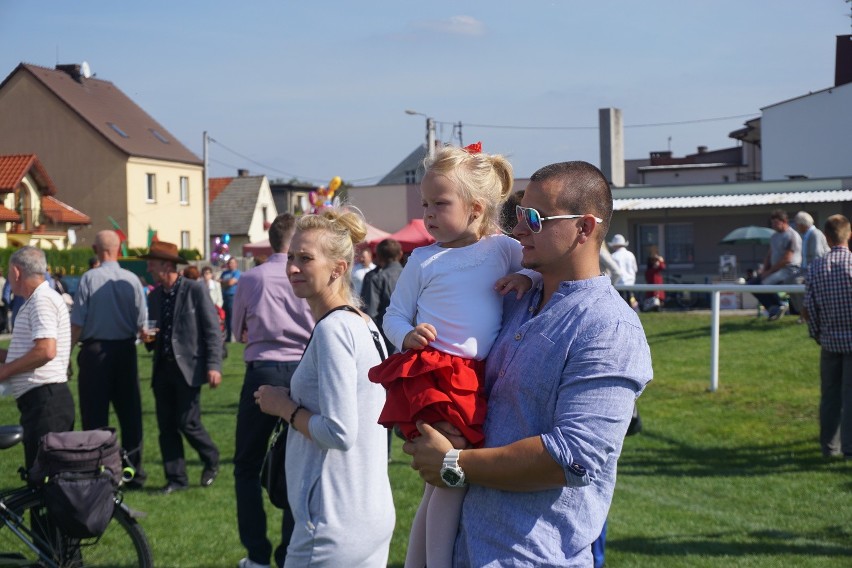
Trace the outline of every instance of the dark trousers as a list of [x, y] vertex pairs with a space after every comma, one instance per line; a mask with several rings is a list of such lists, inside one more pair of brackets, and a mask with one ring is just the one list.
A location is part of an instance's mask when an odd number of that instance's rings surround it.
[[[297, 366], [297, 362], [281, 363], [256, 362], [248, 364], [241, 393], [237, 417], [234, 463], [234, 470], [238, 527], [241, 542], [247, 550], [249, 559], [260, 564], [269, 564], [273, 548], [267, 537], [267, 521], [264, 509], [265, 498], [260, 483], [260, 471], [277, 418], [261, 412], [252, 395], [262, 385], [269, 385], [289, 387], [291, 377]], [[288, 509], [282, 513], [281, 540], [275, 550], [274, 556], [277, 564], [282, 567], [294, 525], [292, 513]]]
[[152, 386], [155, 399], [157, 421], [159, 430], [159, 441], [166, 480], [170, 483], [181, 485], [188, 485], [181, 433], [198, 453], [205, 468], [217, 468], [219, 463], [219, 451], [201, 422], [200, 387], [193, 387], [188, 385], [176, 363], [162, 356], [158, 361], [153, 376]]
[[835, 455], [841, 452], [847, 457], [852, 457], [852, 353], [842, 353], [832, 352], [822, 349], [820, 358], [821, 394], [819, 417], [820, 417], [820, 442], [824, 455]]
[[74, 430], [75, 410], [73, 398], [66, 382], [38, 386], [28, 391], [17, 399], [17, 405], [20, 412], [20, 424], [23, 429], [23, 442], [25, 454], [25, 465], [28, 470], [34, 463], [41, 437], [50, 432], [59, 432]]
[[[763, 307], [769, 310], [780, 305], [781, 301], [779, 295], [776, 293], [753, 293], [753, 295]], [[760, 276], [755, 276], [747, 281], [747, 284], [752, 285], [758, 285], [762, 283], [762, 280]]]
[[135, 338], [122, 340], [102, 341], [95, 340], [83, 342], [77, 358], [79, 368], [78, 389], [82, 429], [87, 430], [109, 427], [109, 406], [111, 402], [120, 426], [122, 448], [127, 454], [128, 461], [135, 470], [133, 485], [142, 486], [147, 477], [142, 465], [143, 441], [142, 407], [138, 373]]
[[[234, 299], [234, 295], [223, 294], [223, 309], [225, 313], [225, 324], [224, 335], [226, 343], [231, 341], [231, 331], [232, 311], [232, 307]], [[239, 337], [235, 339], [239, 341]]]

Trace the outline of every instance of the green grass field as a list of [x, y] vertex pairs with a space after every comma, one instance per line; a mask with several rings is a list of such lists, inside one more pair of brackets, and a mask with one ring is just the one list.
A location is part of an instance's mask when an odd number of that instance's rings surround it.
[[[719, 392], [709, 394], [709, 318], [708, 314], [652, 313], [641, 315], [653, 353], [655, 378], [639, 402], [645, 431], [627, 439], [620, 462], [618, 484], [611, 511], [607, 557], [607, 567], [852, 566], [852, 463], [822, 458], [817, 442], [818, 348], [792, 316], [776, 323], [748, 316], [722, 316]], [[163, 497], [155, 492], [163, 483], [150, 381], [150, 356], [139, 350], [145, 411], [146, 457], [150, 490], [128, 494], [125, 501], [148, 514], [142, 524], [152, 544], [157, 567], [234, 567], [244, 553], [237, 536], [232, 471], [235, 416], [243, 373], [242, 346], [231, 344], [222, 388], [202, 391], [204, 421], [224, 455], [222, 471], [214, 486], [205, 490], [197, 486], [202, 469], [196, 455], [186, 447], [193, 490]], [[397, 526], [391, 550], [390, 566], [402, 566], [410, 522], [420, 498], [422, 487], [396, 440], [390, 468], [397, 513]], [[24, 459], [20, 447], [0, 453], [0, 487], [17, 485], [15, 472]], [[18, 413], [12, 399], [0, 402], [0, 423], [17, 423]]]

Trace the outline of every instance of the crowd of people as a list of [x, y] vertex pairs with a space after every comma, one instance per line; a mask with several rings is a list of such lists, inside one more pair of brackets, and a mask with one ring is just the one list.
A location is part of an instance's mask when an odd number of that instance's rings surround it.
[[[140, 489], [147, 484], [136, 341], [152, 354], [152, 384], [166, 495], [190, 488], [183, 443], [188, 443], [202, 461], [201, 488], [215, 483], [223, 457], [202, 421], [201, 388], [220, 386], [227, 341], [243, 342], [245, 371], [237, 411], [233, 461], [237, 529], [246, 553], [238, 567], [386, 565], [396, 518], [387, 467], [393, 430], [405, 440], [402, 448], [425, 483], [408, 541], [406, 566], [599, 566], [619, 455], [639, 397], [653, 376], [649, 346], [635, 309], [612, 286], [636, 282], [637, 263], [622, 234], [605, 242], [613, 210], [610, 185], [598, 168], [584, 162], [555, 163], [535, 171], [523, 194], [512, 194], [513, 172], [508, 160], [473, 147], [445, 146], [429, 159], [421, 186], [424, 224], [436, 243], [415, 250], [404, 263], [401, 243], [387, 238], [371, 250], [364, 245], [367, 224], [356, 209], [330, 208], [305, 216], [279, 215], [268, 228], [273, 255], [244, 273], [233, 258], [217, 280], [211, 267], [191, 267], [172, 243], [154, 241], [144, 258], [155, 286], [147, 291], [137, 276], [118, 265], [119, 239], [113, 231], [98, 232], [93, 248], [100, 265], [82, 275], [71, 312], [47, 280], [44, 252], [24, 246], [9, 259], [8, 285], [23, 302], [15, 318], [10, 348], [0, 352], [0, 386], [14, 396], [20, 409], [27, 466], [32, 464], [41, 434], [75, 428], [74, 400], [67, 383], [71, 345], [80, 345], [77, 357], [80, 422], [84, 429], [107, 427], [112, 405], [135, 476], [127, 489]], [[852, 343], [850, 228], [845, 216], [830, 217], [823, 238], [806, 213], [795, 218], [799, 232], [787, 230], [786, 216], [772, 215], [779, 236], [771, 247], [761, 280], [801, 277], [807, 288], [800, 309], [821, 349], [820, 443], [825, 456], [852, 455]], [[260, 472], [270, 436], [278, 420], [288, 423], [286, 464], [288, 503], [276, 542], [269, 541]], [[657, 282], [666, 263], [660, 254], [651, 254], [645, 280]]]

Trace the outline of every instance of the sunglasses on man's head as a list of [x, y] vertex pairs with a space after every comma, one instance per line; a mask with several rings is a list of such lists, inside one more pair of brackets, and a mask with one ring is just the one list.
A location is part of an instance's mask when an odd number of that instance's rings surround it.
[[[516, 214], [519, 222], [524, 221], [533, 233], [540, 233], [542, 229], [542, 224], [544, 221], [558, 219], [574, 219], [583, 217], [587, 214], [579, 214], [559, 215], [546, 217], [542, 217], [540, 213], [535, 209], [516, 205]], [[599, 223], [603, 223], [602, 219], [595, 216], [594, 219]]]

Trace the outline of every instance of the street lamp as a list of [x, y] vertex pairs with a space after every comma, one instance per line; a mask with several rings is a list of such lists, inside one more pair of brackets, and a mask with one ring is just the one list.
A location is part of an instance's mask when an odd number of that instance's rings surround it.
[[413, 110], [408, 109], [404, 112], [409, 115], [418, 115], [426, 118], [426, 134], [427, 154], [430, 159], [434, 157], [435, 151], [435, 122], [433, 118], [428, 116], [427, 115]]

